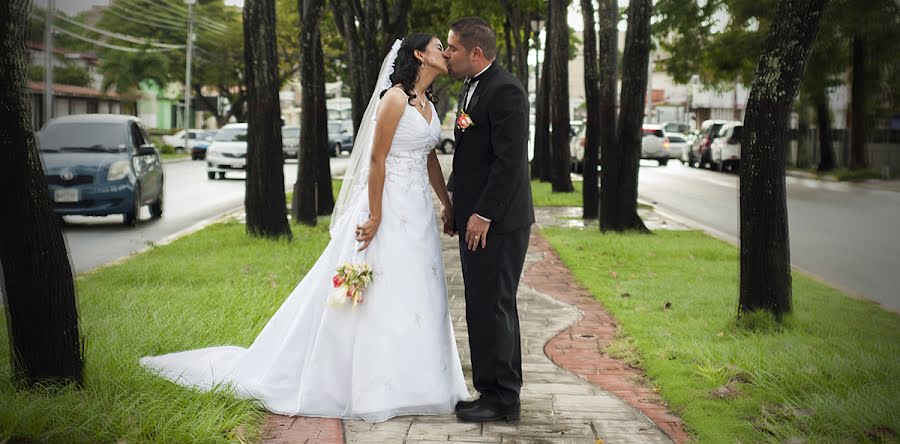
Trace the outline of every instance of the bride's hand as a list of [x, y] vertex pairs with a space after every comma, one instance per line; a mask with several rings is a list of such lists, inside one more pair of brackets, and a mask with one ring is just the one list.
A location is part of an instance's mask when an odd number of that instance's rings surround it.
[[356, 233], [356, 241], [364, 243], [359, 249], [360, 252], [366, 249], [374, 238], [380, 224], [380, 218], [377, 218], [370, 216], [366, 222], [357, 226]]
[[443, 225], [443, 232], [448, 235], [452, 237], [456, 234], [454, 227], [454, 215], [452, 206], [443, 206], [441, 217]]

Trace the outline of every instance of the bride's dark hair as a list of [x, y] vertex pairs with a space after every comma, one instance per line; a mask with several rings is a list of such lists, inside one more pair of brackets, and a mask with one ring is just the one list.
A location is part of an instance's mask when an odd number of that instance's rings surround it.
[[[432, 39], [437, 37], [431, 34], [416, 33], [408, 36], [403, 39], [399, 48], [397, 56], [394, 63], [394, 70], [389, 78], [392, 85], [401, 85], [408, 97], [408, 101], [412, 106], [412, 101], [417, 95], [414, 89], [414, 86], [419, 77], [419, 73], [423, 63], [415, 57], [415, 50], [425, 52]], [[438, 99], [433, 93], [432, 85], [429, 85], [424, 92], [427, 98], [433, 103], [438, 103]], [[388, 90], [384, 90], [381, 94], [382, 97]]]

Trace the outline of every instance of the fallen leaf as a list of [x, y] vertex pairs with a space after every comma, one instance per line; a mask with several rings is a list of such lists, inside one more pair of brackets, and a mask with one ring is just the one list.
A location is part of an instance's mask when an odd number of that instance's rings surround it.
[[672, 303], [670, 302], [666, 302], [664, 308], [667, 310], [671, 308], [672, 307]]
[[724, 332], [722, 331], [721, 331], [715, 336], [722, 337], [724, 336]]
[[611, 277], [616, 278], [618, 277], [618, 273], [614, 271], [613, 271], [611, 272], [610, 273]]

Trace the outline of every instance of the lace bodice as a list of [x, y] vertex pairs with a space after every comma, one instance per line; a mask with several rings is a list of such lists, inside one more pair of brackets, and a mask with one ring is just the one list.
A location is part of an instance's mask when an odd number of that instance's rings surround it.
[[440, 133], [440, 125], [433, 103], [430, 107], [432, 117], [430, 125], [425, 119], [414, 107], [408, 106], [401, 117], [388, 155], [385, 162], [386, 174], [386, 181], [392, 184], [399, 185], [407, 191], [427, 190], [428, 186], [427, 165], [427, 156], [439, 141]]

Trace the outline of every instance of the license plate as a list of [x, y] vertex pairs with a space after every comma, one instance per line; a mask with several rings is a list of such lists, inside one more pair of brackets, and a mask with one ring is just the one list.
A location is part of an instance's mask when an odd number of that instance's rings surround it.
[[68, 189], [59, 189], [55, 190], [54, 194], [54, 198], [55, 202], [79, 202], [79, 189]]

